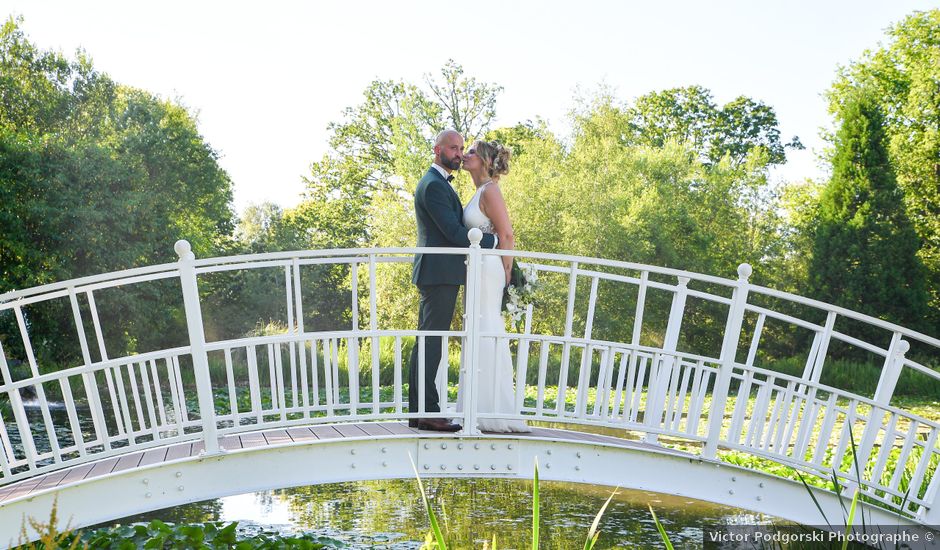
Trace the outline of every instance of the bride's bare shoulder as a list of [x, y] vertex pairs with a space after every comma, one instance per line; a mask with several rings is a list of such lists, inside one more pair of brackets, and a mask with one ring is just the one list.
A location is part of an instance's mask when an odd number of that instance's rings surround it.
[[504, 203], [504, 199], [500, 188], [498, 184], [494, 182], [490, 182], [482, 188], [481, 193], [480, 200], [488, 204]]

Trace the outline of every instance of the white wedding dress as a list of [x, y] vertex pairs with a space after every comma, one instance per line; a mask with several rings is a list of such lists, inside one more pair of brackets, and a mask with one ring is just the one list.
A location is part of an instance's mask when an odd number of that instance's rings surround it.
[[[514, 371], [508, 339], [482, 337], [480, 341], [477, 363], [477, 414], [518, 414], [515, 404], [514, 383]], [[490, 333], [505, 333], [505, 322], [501, 314], [503, 291], [505, 284], [505, 273], [501, 256], [486, 255], [484, 259], [479, 292], [480, 316], [479, 331]], [[495, 233], [492, 222], [479, 208], [480, 197], [490, 183], [486, 183], [479, 188], [464, 209], [464, 225], [468, 228], [476, 227], [485, 233]], [[477, 425], [480, 430], [490, 432], [530, 432], [530, 428], [523, 421], [502, 419], [480, 418]]]

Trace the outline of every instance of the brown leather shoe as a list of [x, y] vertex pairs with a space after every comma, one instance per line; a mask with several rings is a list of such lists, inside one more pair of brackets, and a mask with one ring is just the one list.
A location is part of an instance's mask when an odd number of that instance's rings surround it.
[[446, 419], [420, 419], [417, 423], [417, 428], [421, 430], [426, 430], [446, 432], [456, 432], [462, 429], [461, 425], [452, 422]]

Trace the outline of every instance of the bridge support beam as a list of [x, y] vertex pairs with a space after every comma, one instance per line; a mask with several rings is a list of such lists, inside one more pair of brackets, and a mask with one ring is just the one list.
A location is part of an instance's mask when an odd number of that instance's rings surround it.
[[[802, 484], [723, 463], [707, 461], [644, 444], [628, 447], [534, 438], [496, 437], [401, 436], [388, 438], [346, 439], [239, 450], [210, 456], [195, 457], [107, 475], [6, 502], [0, 508], [0, 545], [14, 544], [26, 517], [46, 520], [56, 501], [62, 526], [67, 522], [73, 528], [81, 528], [144, 512], [218, 497], [279, 488], [373, 479], [414, 478], [409, 453], [415, 458], [422, 477], [479, 477], [532, 479], [536, 456], [540, 464], [540, 479], [612, 486], [677, 495], [760, 512], [804, 524], [826, 524]], [[837, 522], [844, 516], [839, 497], [821, 489], [814, 494], [830, 521]], [[870, 524], [912, 524], [892, 514], [860, 503]], [[101, 495], [121, 495], [105, 499]]]

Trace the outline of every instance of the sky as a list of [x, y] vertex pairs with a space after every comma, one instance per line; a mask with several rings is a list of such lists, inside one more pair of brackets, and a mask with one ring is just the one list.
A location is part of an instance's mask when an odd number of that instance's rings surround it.
[[359, 104], [366, 86], [375, 79], [403, 80], [418, 84], [453, 58], [469, 76], [505, 87], [497, 102], [497, 127], [542, 117], [555, 132], [564, 133], [576, 98], [607, 87], [623, 102], [656, 90], [697, 84], [709, 89], [719, 105], [743, 95], [774, 107], [784, 142], [796, 134], [808, 149], [788, 154], [788, 163], [771, 174], [775, 182], [824, 177], [820, 129], [830, 123], [823, 95], [838, 70], [885, 39], [884, 29], [914, 11], [940, 7], [940, 2], [919, 0], [653, 1], [544, 1], [480, 0], [468, 3], [417, 1], [256, 1], [162, 0], [158, 2], [78, 0], [0, 0], [0, 15], [22, 15], [24, 31], [33, 44], [70, 55], [82, 47], [97, 67], [117, 81], [181, 102], [197, 115], [200, 132], [220, 155], [220, 164], [232, 177], [236, 210], [267, 200], [288, 208], [300, 202], [309, 165], [328, 151], [328, 123], [342, 121], [344, 109]]

